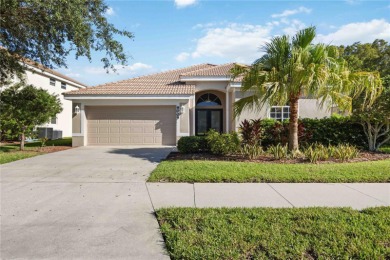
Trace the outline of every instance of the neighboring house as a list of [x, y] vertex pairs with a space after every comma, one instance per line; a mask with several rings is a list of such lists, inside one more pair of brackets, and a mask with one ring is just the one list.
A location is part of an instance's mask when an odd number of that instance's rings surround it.
[[[234, 66], [234, 63], [221, 65], [203, 64], [130, 79], [64, 93], [65, 99], [73, 101], [73, 110], [81, 112], [74, 114], [73, 120], [73, 146], [98, 145], [175, 145], [180, 136], [203, 135], [211, 128], [224, 132], [236, 131], [243, 119], [272, 118], [283, 120], [289, 118], [289, 106], [265, 107], [260, 111], [246, 111], [237, 118], [233, 116], [233, 103], [243, 97], [240, 91], [241, 84], [239, 79], [231, 81], [230, 69]], [[301, 99], [299, 103], [299, 117], [320, 118], [330, 116], [331, 111], [318, 108], [316, 99]]]
[[62, 137], [72, 137], [72, 116], [73, 112], [72, 107], [72, 102], [68, 100], [65, 100], [62, 94], [63, 92], [77, 90], [82, 89], [87, 87], [87, 86], [75, 80], [56, 71], [46, 68], [39, 64], [32, 62], [28, 62], [27, 66], [26, 75], [26, 84], [30, 84], [38, 88], [46, 89], [49, 93], [57, 95], [61, 101], [62, 105], [63, 111], [54, 117], [46, 124], [40, 127], [47, 127], [62, 131]]

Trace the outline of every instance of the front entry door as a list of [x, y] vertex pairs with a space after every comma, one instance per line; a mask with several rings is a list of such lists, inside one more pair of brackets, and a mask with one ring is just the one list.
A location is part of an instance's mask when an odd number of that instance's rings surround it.
[[204, 135], [211, 129], [213, 129], [219, 132], [222, 132], [223, 126], [223, 124], [222, 109], [197, 109], [196, 112], [196, 135]]

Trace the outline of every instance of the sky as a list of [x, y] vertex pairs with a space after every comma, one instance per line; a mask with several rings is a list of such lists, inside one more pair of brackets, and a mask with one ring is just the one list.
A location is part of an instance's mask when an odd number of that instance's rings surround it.
[[376, 39], [384, 39], [390, 43], [390, 1], [335, 0], [327, 1], [288, 1], [284, 0], [264, 1], [260, 0], [244, 1], [193, 0], [139, 1], [124, 0], [116, 1], [105, 0], [109, 7], [105, 15], [110, 23], [114, 24], [118, 29], [126, 29], [134, 34], [134, 38], [115, 37], [123, 44], [125, 53], [129, 56], [128, 66], [115, 65], [117, 72], [111, 72], [107, 74], [101, 61], [103, 54], [97, 52], [93, 53], [91, 62], [84, 58], [76, 60], [72, 55], [67, 58], [68, 68], [61, 68], [57, 70], [89, 86], [101, 84], [202, 63], [221, 64], [233, 62], [250, 64], [263, 55], [261, 47], [274, 36], [286, 34], [293, 35], [299, 30], [312, 25], [317, 27], [316, 42], [338, 45], [349, 45], [355, 42], [367, 43], [372, 42]]

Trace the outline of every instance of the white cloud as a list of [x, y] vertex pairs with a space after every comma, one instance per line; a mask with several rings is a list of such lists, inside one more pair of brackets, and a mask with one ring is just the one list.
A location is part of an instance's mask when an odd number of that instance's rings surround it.
[[227, 58], [239, 62], [251, 62], [259, 57], [259, 49], [270, 37], [271, 26], [265, 26], [246, 24], [238, 24], [234, 23], [222, 28], [215, 28], [207, 29], [205, 35], [197, 40], [195, 50], [191, 54], [192, 58], [207, 57], [218, 57]]
[[[116, 74], [122, 75], [127, 74], [133, 74], [142, 70], [149, 70], [153, 67], [149, 65], [142, 63], [133, 63], [135, 64], [125, 66], [119, 65], [114, 65], [114, 67], [116, 70]], [[86, 67], [85, 70], [86, 73], [91, 74], [105, 74], [107, 70], [102, 67]]]
[[186, 52], [182, 52], [178, 55], [177, 55], [175, 59], [180, 62], [184, 61], [188, 59], [190, 55], [191, 54]]
[[291, 20], [293, 21], [288, 21], [288, 26], [282, 29], [282, 31], [286, 34], [291, 35], [295, 35], [297, 32], [298, 31], [305, 28], [307, 26], [304, 23], [299, 20], [295, 19]]
[[288, 10], [284, 10], [282, 13], [274, 14], [271, 15], [272, 18], [277, 18], [286, 17], [300, 13], [311, 13], [312, 10], [308, 8], [302, 6], [296, 9]]
[[189, 6], [194, 4], [198, 1], [196, 0], [175, 0], [175, 3], [178, 8], [181, 8]]
[[376, 39], [381, 39], [390, 40], [390, 23], [383, 19], [373, 19], [372, 21], [366, 22], [350, 23], [342, 26], [336, 31], [332, 33], [325, 35], [319, 34], [316, 41], [327, 44], [332, 43], [330, 44], [340, 45], [342, 44], [347, 45], [352, 44], [355, 42], [360, 42], [365, 43], [372, 42]]
[[112, 7], [108, 7], [105, 13], [106, 15], [111, 16], [115, 15], [115, 12], [113, 8]]
[[71, 78], [80, 78], [81, 76], [81, 74], [79, 73], [69, 73], [65, 74], [65, 75]]

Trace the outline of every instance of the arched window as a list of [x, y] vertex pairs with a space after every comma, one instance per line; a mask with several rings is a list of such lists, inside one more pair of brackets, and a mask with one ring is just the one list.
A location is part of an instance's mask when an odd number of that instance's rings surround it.
[[206, 93], [199, 97], [199, 98], [197, 101], [196, 107], [197, 106], [201, 107], [212, 106], [221, 106], [222, 104], [220, 99], [214, 94], [210, 93]]

